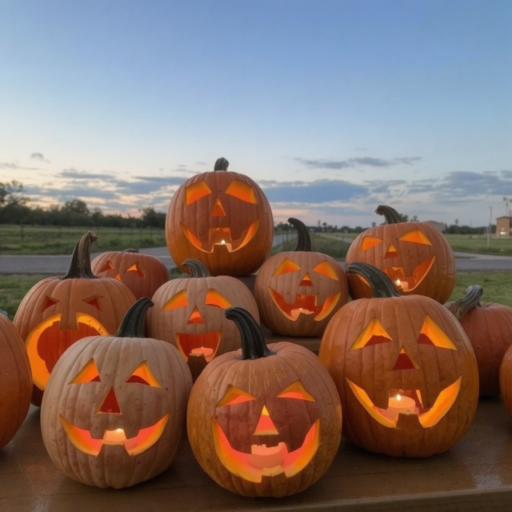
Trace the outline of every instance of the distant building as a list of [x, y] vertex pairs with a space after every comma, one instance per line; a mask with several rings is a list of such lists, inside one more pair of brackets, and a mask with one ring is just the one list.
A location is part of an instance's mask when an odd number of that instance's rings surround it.
[[496, 235], [502, 237], [508, 237], [512, 236], [512, 216], [503, 216], [496, 219]]
[[445, 223], [437, 222], [439, 221], [428, 220], [430, 221], [425, 221], [426, 224], [428, 224], [434, 228], [441, 232], [445, 232], [447, 230], [447, 226]]

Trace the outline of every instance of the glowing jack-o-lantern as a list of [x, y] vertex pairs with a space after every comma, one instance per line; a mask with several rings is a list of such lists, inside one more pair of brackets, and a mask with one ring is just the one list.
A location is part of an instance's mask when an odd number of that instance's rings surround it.
[[219, 485], [233, 492], [248, 496], [285, 496], [301, 492], [318, 480], [327, 470], [336, 454], [341, 435], [341, 407], [335, 385], [314, 354], [303, 347], [292, 343], [282, 342], [266, 346], [262, 331], [249, 313], [241, 308], [229, 308], [225, 314], [237, 324], [242, 336], [242, 349], [219, 356], [207, 366], [195, 383], [188, 403], [187, 428], [191, 448], [200, 465]]
[[13, 437], [24, 420], [29, 408], [32, 390], [32, 381], [30, 367], [23, 341], [15, 327], [7, 317], [0, 313], [0, 448], [6, 445]]
[[160, 286], [169, 280], [169, 273], [166, 267], [160, 258], [149, 254], [140, 253], [135, 249], [128, 249], [124, 251], [109, 251], [101, 254], [92, 260], [91, 264], [91, 268], [94, 274], [105, 277], [112, 277], [124, 283], [133, 293], [137, 299], [144, 297], [151, 297]]
[[479, 302], [484, 290], [480, 285], [472, 285], [467, 288], [464, 296], [456, 302], [444, 304], [448, 309], [456, 316], [466, 333], [473, 347], [478, 365], [480, 393], [480, 397], [494, 397], [500, 394], [499, 380], [500, 367], [504, 354], [512, 343], [512, 308], [502, 304], [491, 302]]
[[436, 301], [424, 296], [400, 296], [386, 276], [376, 268], [364, 263], [357, 263], [346, 266], [346, 272], [358, 272], [371, 284], [375, 298], [355, 300], [342, 307], [334, 316], [326, 329], [320, 346], [319, 357], [335, 380], [344, 410], [344, 432], [347, 438], [369, 450], [397, 456], [424, 457], [447, 450], [466, 433], [474, 417], [478, 400], [478, 375], [475, 356], [469, 340], [455, 317]]
[[152, 299], [155, 305], [148, 313], [148, 332], [150, 336], [169, 342], [178, 348], [182, 356], [188, 363], [195, 379], [205, 365], [218, 355], [240, 348], [240, 334], [234, 323], [225, 319], [224, 312], [228, 307], [237, 306], [245, 308], [259, 321], [258, 307], [254, 298], [246, 285], [236, 278], [227, 276], [211, 277], [204, 264], [197, 260], [189, 259], [184, 262], [190, 273], [190, 277], [174, 279], [166, 283], [157, 290]]
[[320, 336], [333, 315], [348, 299], [348, 288], [346, 276], [338, 262], [328, 255], [311, 251], [311, 241], [307, 227], [298, 219], [291, 218], [287, 220], [298, 229], [298, 244], [295, 251], [282, 252], [271, 257], [260, 268], [255, 281], [254, 292], [263, 324], [276, 333], [291, 336]]
[[53, 462], [68, 476], [83, 483], [100, 487], [128, 487], [151, 478], [162, 472], [173, 462], [185, 433], [185, 410], [192, 383], [190, 372], [175, 348], [162, 341], [144, 337], [143, 331], [146, 309], [152, 304], [149, 298], [143, 298], [134, 304], [126, 314], [117, 333], [112, 336], [92, 336], [79, 341], [66, 351], [55, 367], [44, 395], [41, 412], [41, 425], [44, 443]]
[[[449, 298], [454, 288], [456, 275], [455, 260], [451, 247], [443, 234], [425, 222], [403, 222], [396, 210], [388, 206], [379, 206], [375, 212], [385, 216], [386, 224], [374, 227], [360, 234], [352, 243], [345, 259], [346, 263], [361, 262], [370, 264], [385, 272], [400, 293], [406, 295], [425, 295], [443, 304]], [[360, 275], [348, 275], [351, 297], [355, 298], [372, 297], [371, 289]]]
[[182, 265], [185, 259], [194, 258], [204, 262], [212, 275], [225, 275], [238, 276], [250, 274], [259, 268], [266, 258], [272, 245], [273, 237], [273, 219], [269, 203], [259, 186], [247, 176], [227, 170], [229, 163], [225, 158], [219, 158], [216, 163], [213, 172], [202, 173], [191, 178], [180, 187], [172, 198], [166, 219], [166, 235], [167, 245], [172, 258], [178, 265]]
[[14, 319], [14, 323], [25, 342], [32, 371], [34, 387], [32, 403], [40, 406], [42, 395], [54, 366], [64, 351], [81, 338], [94, 335], [104, 335], [115, 332], [128, 308], [135, 301], [135, 297], [125, 285], [115, 279], [98, 277], [93, 274], [90, 265], [90, 245], [98, 237], [89, 231], [80, 240], [75, 247], [68, 273], [62, 277], [52, 277], [44, 279], [31, 288], [21, 302]]

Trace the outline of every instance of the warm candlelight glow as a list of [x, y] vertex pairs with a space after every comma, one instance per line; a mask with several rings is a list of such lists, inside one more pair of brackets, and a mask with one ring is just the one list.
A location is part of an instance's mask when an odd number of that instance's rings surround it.
[[397, 420], [400, 413], [405, 414], [418, 414], [419, 411], [417, 407], [414, 399], [397, 393], [396, 396], [390, 397], [388, 403], [388, 408], [380, 411], [382, 414], [389, 419], [393, 420]]
[[214, 352], [212, 348], [204, 347], [198, 347], [200, 348], [195, 348], [191, 350], [190, 354], [193, 355], [197, 356], [204, 355], [205, 358], [214, 354], [212, 353]]
[[105, 430], [103, 440], [104, 444], [122, 444], [126, 441], [126, 437], [123, 429], [119, 428], [114, 430]]

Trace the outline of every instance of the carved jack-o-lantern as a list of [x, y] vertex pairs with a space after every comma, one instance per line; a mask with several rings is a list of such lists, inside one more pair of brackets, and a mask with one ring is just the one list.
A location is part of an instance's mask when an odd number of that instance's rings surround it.
[[192, 383], [190, 372], [175, 348], [165, 342], [144, 337], [143, 330], [145, 311], [152, 301], [144, 297], [133, 305], [125, 316], [118, 332], [112, 336], [92, 336], [79, 341], [66, 351], [55, 367], [44, 395], [41, 412], [41, 425], [44, 443], [53, 462], [70, 477], [84, 483], [101, 487], [127, 487], [151, 478], [165, 470], [174, 460], [185, 433], [185, 410]]
[[140, 253], [135, 249], [128, 249], [124, 251], [111, 251], [103, 253], [94, 258], [91, 263], [91, 267], [94, 274], [105, 277], [112, 277], [124, 283], [134, 294], [137, 299], [144, 297], [151, 297], [160, 286], [169, 280], [169, 273], [166, 267], [160, 258], [149, 254]]
[[346, 272], [359, 272], [371, 284], [375, 298], [355, 300], [342, 307], [333, 317], [322, 338], [319, 356], [336, 382], [345, 413], [344, 434], [351, 440], [369, 450], [397, 456], [424, 457], [447, 450], [463, 436], [472, 422], [478, 402], [478, 375], [475, 356], [471, 345], [458, 321], [438, 302], [423, 296], [399, 296], [388, 278], [376, 268], [364, 263], [357, 263], [346, 266]]
[[335, 385], [314, 354], [303, 347], [292, 343], [282, 342], [266, 346], [262, 331], [248, 313], [241, 308], [230, 308], [225, 315], [236, 322], [242, 334], [242, 350], [223, 354], [208, 365], [195, 383], [190, 397], [187, 416], [187, 427], [190, 444], [194, 454], [203, 469], [221, 486], [233, 492], [248, 496], [285, 496], [301, 492], [318, 480], [327, 470], [335, 456], [341, 438], [341, 407]]
[[177, 191], [171, 201], [166, 219], [166, 238], [168, 248], [173, 259], [178, 265], [182, 265], [185, 259], [194, 258], [204, 262], [212, 275], [226, 275], [237, 276], [250, 274], [259, 268], [269, 253], [273, 239], [273, 219], [269, 203], [259, 186], [247, 176], [226, 170], [229, 164], [225, 158], [219, 158], [215, 165], [214, 172], [208, 172], [197, 175], [185, 182]]
[[23, 341], [15, 327], [7, 317], [0, 313], [0, 448], [6, 445], [14, 435], [24, 420], [29, 408], [32, 389], [32, 381], [30, 367]]
[[[402, 222], [399, 214], [390, 206], [379, 206], [375, 212], [385, 216], [386, 224], [374, 227], [360, 234], [352, 243], [345, 259], [346, 263], [359, 262], [369, 263], [386, 273], [400, 293], [407, 295], [413, 294], [424, 295], [443, 303], [449, 298], [455, 285], [456, 270], [454, 257], [451, 247], [443, 234], [429, 224], [421, 222]], [[349, 275], [350, 294], [354, 298], [371, 297], [371, 289], [361, 276]]]
[[14, 323], [26, 345], [32, 371], [34, 386], [32, 401], [36, 406], [41, 404], [42, 395], [54, 366], [59, 358], [68, 347], [83, 337], [95, 335], [105, 335], [116, 331], [124, 315], [135, 299], [131, 291], [122, 283], [114, 279], [97, 277], [91, 272], [89, 247], [97, 237], [94, 233], [88, 232], [80, 240], [75, 247], [68, 273], [62, 277], [50, 277], [39, 282], [28, 292], [21, 302], [14, 319]]
[[227, 276], [210, 277], [206, 267], [199, 260], [189, 259], [184, 262], [192, 275], [186, 278], [174, 279], [166, 283], [157, 290], [152, 299], [155, 305], [148, 313], [148, 333], [152, 337], [170, 342], [178, 348], [183, 357], [189, 364], [194, 378], [198, 375], [204, 366], [216, 356], [240, 348], [240, 334], [234, 323], [225, 319], [224, 312], [228, 307], [237, 306], [245, 308], [259, 321], [259, 315], [256, 301], [247, 287], [236, 278]]
[[320, 336], [333, 315], [348, 299], [348, 287], [345, 274], [338, 262], [328, 255], [311, 251], [311, 240], [306, 226], [297, 219], [291, 218], [287, 220], [298, 229], [298, 244], [295, 251], [282, 252], [271, 257], [263, 264], [256, 277], [254, 291], [263, 324], [276, 333], [291, 336]]

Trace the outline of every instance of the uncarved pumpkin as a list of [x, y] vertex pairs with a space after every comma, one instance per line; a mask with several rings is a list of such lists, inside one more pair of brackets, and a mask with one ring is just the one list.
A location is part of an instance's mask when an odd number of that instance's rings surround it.
[[153, 255], [141, 253], [135, 249], [128, 249], [124, 251], [108, 251], [99, 255], [91, 261], [92, 272], [97, 275], [105, 277], [112, 277], [124, 283], [133, 293], [136, 299], [144, 297], [151, 297], [160, 286], [169, 280], [169, 271], [161, 259]]
[[[451, 247], [443, 234], [429, 224], [422, 222], [402, 222], [399, 214], [392, 207], [380, 205], [375, 212], [385, 217], [386, 223], [369, 229], [362, 233], [352, 242], [345, 259], [346, 263], [361, 262], [370, 264], [385, 272], [400, 293], [406, 295], [425, 295], [443, 304], [449, 298], [454, 288], [456, 275], [455, 260]], [[372, 296], [371, 287], [358, 275], [348, 275], [350, 293], [353, 299]]]
[[194, 176], [181, 185], [171, 200], [166, 219], [166, 238], [169, 251], [176, 264], [182, 266], [185, 259], [194, 258], [204, 262], [212, 275], [225, 275], [238, 276], [249, 275], [258, 269], [268, 256], [273, 240], [273, 219], [269, 203], [260, 187], [248, 176], [227, 170], [229, 163], [225, 158], [219, 158], [216, 163], [213, 172], [206, 172]]
[[206, 367], [195, 383], [188, 403], [187, 428], [191, 448], [200, 465], [213, 480], [229, 491], [246, 496], [278, 497], [287, 496], [303, 491], [318, 480], [328, 469], [336, 454], [341, 436], [341, 408], [336, 388], [329, 375], [312, 352], [296, 344], [281, 342], [267, 346], [261, 329], [248, 312], [240, 308], [230, 308], [225, 313], [227, 318], [233, 320], [241, 331], [242, 349], [219, 356]]
[[32, 380], [30, 367], [24, 344], [18, 332], [10, 320], [0, 313], [0, 448], [6, 445], [13, 437], [23, 422], [29, 409], [32, 390]]
[[473, 349], [462, 327], [452, 314], [436, 301], [420, 295], [400, 296], [386, 275], [374, 267], [364, 263], [354, 263], [346, 267], [346, 273], [357, 272], [369, 282], [374, 292], [374, 298], [355, 300], [342, 307], [331, 320], [325, 331], [320, 345], [319, 356], [333, 378], [339, 391], [344, 412], [344, 433], [348, 439], [369, 450], [395, 456], [424, 457], [448, 450], [467, 432], [474, 418], [478, 401], [478, 371]]
[[67, 350], [54, 368], [44, 395], [41, 411], [41, 426], [44, 444], [53, 462], [68, 476], [83, 483], [100, 487], [128, 487], [149, 479], [164, 471], [173, 461], [184, 439], [186, 406], [192, 383], [190, 372], [175, 348], [165, 342], [144, 337], [143, 330], [146, 309], [152, 304], [149, 298], [142, 298], [126, 313], [119, 331], [112, 336], [95, 336], [82, 339]]
[[93, 232], [86, 232], [75, 247], [68, 273], [62, 277], [50, 277], [42, 280], [32, 287], [20, 303], [14, 319], [14, 323], [26, 345], [32, 371], [34, 386], [32, 404], [41, 405], [42, 395], [54, 366], [65, 350], [78, 340], [84, 337], [99, 334], [104, 335], [115, 332], [128, 308], [135, 302], [135, 297], [126, 285], [113, 278], [95, 276], [92, 272], [90, 264], [90, 244], [98, 238]]
[[291, 218], [287, 221], [295, 226], [298, 232], [298, 244], [295, 251], [281, 252], [267, 259], [260, 269], [255, 280], [254, 292], [263, 324], [274, 332], [282, 335], [302, 337], [311, 336], [321, 336], [330, 319], [334, 314], [348, 299], [348, 287], [345, 274], [339, 263], [327, 254], [311, 251], [311, 241], [307, 227], [299, 219]]
[[447, 308], [455, 315], [464, 329], [473, 347], [478, 365], [480, 393], [480, 397], [494, 397], [499, 395], [499, 377], [500, 367], [504, 354], [512, 343], [512, 308], [502, 304], [491, 302], [479, 302], [483, 292], [483, 288], [477, 284], [467, 288], [465, 296], [456, 302], [446, 304]]

